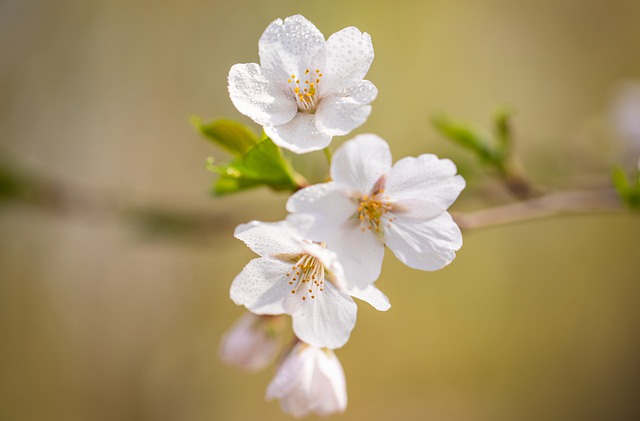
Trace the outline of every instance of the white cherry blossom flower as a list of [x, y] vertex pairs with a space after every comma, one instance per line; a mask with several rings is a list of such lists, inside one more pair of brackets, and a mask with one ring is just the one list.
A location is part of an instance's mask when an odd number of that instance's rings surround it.
[[338, 359], [332, 351], [318, 348], [299, 342], [293, 349], [279, 368], [275, 377], [268, 386], [266, 396], [267, 400], [279, 399], [283, 411], [299, 418], [314, 413], [323, 416], [344, 412], [347, 405], [346, 381], [343, 369]]
[[281, 341], [271, 325], [278, 322], [274, 318], [262, 316], [257, 316], [251, 313], [247, 312], [236, 322], [222, 338], [219, 354], [221, 358], [225, 363], [250, 372], [255, 372], [264, 368], [275, 359], [280, 350]]
[[437, 270], [450, 263], [462, 244], [461, 232], [446, 210], [455, 200], [465, 185], [464, 179], [456, 173], [456, 167], [451, 161], [428, 154], [402, 159], [392, 166], [392, 158], [387, 142], [375, 135], [367, 133], [345, 143], [335, 152], [331, 168], [332, 181], [304, 188], [290, 197], [286, 207], [289, 212], [312, 215], [313, 219], [305, 233], [310, 239], [326, 241], [337, 254], [343, 266], [350, 287], [365, 288], [379, 277], [385, 245], [404, 263], [413, 268], [424, 270]]
[[371, 112], [370, 104], [377, 95], [377, 90], [371, 82], [363, 80], [372, 62], [374, 54], [370, 36], [354, 27], [348, 27], [330, 36], [326, 41], [323, 35], [314, 25], [301, 15], [294, 15], [283, 20], [277, 19], [268, 26], [259, 40], [259, 51], [260, 63], [236, 64], [231, 68], [228, 79], [231, 100], [238, 110], [263, 126], [266, 133], [277, 145], [297, 153], [311, 152], [328, 146], [333, 136], [347, 134], [364, 123]]
[[298, 338], [314, 346], [334, 349], [343, 346], [347, 341], [356, 321], [357, 307], [351, 296], [367, 301], [378, 310], [386, 310], [390, 307], [387, 297], [373, 286], [363, 290], [350, 291], [345, 288], [344, 272], [334, 253], [322, 244], [306, 240], [289, 220], [272, 223], [254, 221], [236, 227], [235, 236], [262, 257], [252, 260], [233, 281], [230, 292], [231, 299], [238, 305], [243, 305], [253, 313], [264, 315], [288, 314], [292, 316], [293, 330]]

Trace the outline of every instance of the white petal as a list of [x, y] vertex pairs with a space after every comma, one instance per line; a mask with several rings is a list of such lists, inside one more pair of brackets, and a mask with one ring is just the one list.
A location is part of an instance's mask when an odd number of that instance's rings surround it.
[[361, 125], [365, 122], [371, 112], [371, 107], [367, 105], [373, 101], [377, 95], [377, 89], [370, 81], [362, 81], [351, 88], [346, 89], [342, 94], [338, 94], [323, 98], [316, 113], [316, 126], [322, 131], [334, 135], [345, 135]]
[[331, 96], [323, 99], [316, 113], [316, 125], [320, 130], [333, 136], [341, 135], [345, 135], [363, 124], [371, 113], [372, 107], [368, 105], [363, 105], [348, 97]]
[[366, 302], [373, 306], [376, 310], [383, 311], [387, 311], [391, 306], [389, 300], [383, 292], [373, 285], [371, 285], [364, 289], [353, 288], [348, 291], [350, 295]]
[[289, 294], [285, 302], [285, 310], [292, 315], [293, 323], [293, 330], [297, 337], [309, 344], [317, 347], [333, 349], [342, 347], [347, 341], [356, 321], [357, 306], [348, 294], [340, 291], [329, 282], [325, 281], [323, 291], [318, 291], [314, 300], [309, 296], [303, 301], [300, 294]]
[[272, 257], [283, 254], [298, 254], [301, 252], [303, 243], [302, 238], [297, 231], [288, 222], [284, 221], [269, 223], [257, 221], [252, 221], [249, 223], [240, 225], [235, 229], [234, 236], [244, 242], [253, 251], [263, 257]]
[[[436, 156], [431, 154], [423, 154], [416, 158], [412, 157], [403, 158], [394, 165], [388, 177], [385, 189], [386, 194], [391, 198], [393, 202], [398, 203], [408, 214], [404, 216], [412, 216], [425, 218], [434, 217], [447, 208], [453, 203], [465, 186], [464, 178], [456, 174], [457, 170], [455, 164], [447, 159], [440, 159]], [[425, 212], [430, 209], [432, 214], [425, 214]]]
[[286, 94], [266, 79], [260, 67], [254, 63], [247, 64], [235, 64], [230, 70], [228, 78], [228, 86], [230, 97], [234, 105], [242, 114], [246, 115], [261, 125], [281, 125], [291, 120], [297, 114], [297, 104], [294, 97]]
[[258, 258], [250, 261], [232, 283], [230, 291], [230, 298], [238, 305], [243, 305], [255, 314], [275, 315], [286, 313], [283, 304], [290, 293], [289, 279], [285, 275], [292, 266], [288, 264], [277, 260], [266, 258]]
[[353, 288], [364, 289], [377, 280], [380, 275], [384, 254], [384, 244], [369, 230], [362, 231], [358, 221], [353, 219], [342, 222], [318, 219], [318, 232], [324, 232], [324, 239], [328, 248], [336, 253], [345, 273], [345, 287], [349, 290]]
[[323, 352], [317, 356], [317, 365], [314, 382], [312, 384], [312, 394], [317, 397], [314, 412], [321, 416], [325, 416], [339, 412], [344, 412], [347, 405], [347, 401], [346, 382], [344, 372], [339, 361], [333, 352]]
[[331, 35], [327, 41], [327, 53], [326, 70], [324, 70], [324, 77], [320, 85], [323, 90], [323, 95], [338, 93], [341, 89], [352, 87], [362, 80], [368, 71], [373, 60], [374, 54], [372, 43], [369, 34], [360, 32], [356, 27], [349, 27]]
[[377, 181], [391, 170], [392, 156], [388, 145], [383, 139], [373, 134], [364, 134], [344, 143], [334, 154], [331, 169], [331, 175], [338, 187], [358, 193], [362, 195], [369, 194]]
[[[287, 211], [293, 213], [304, 213], [324, 218], [333, 221], [345, 221], [357, 212], [357, 204], [338, 189], [334, 182], [329, 182], [310, 186], [302, 189], [292, 195], [288, 200], [286, 206]], [[303, 230], [306, 234], [310, 235], [312, 240], [321, 241], [321, 238], [313, 238], [318, 235], [322, 235], [322, 232], [315, 232], [308, 227], [309, 223], [314, 221], [305, 221]], [[302, 224], [301, 220], [298, 224]]]
[[266, 28], [259, 41], [259, 53], [261, 65], [266, 76], [284, 89], [287, 88], [287, 81], [293, 74], [297, 77], [302, 77], [306, 69], [312, 71], [325, 64], [326, 50], [326, 42], [322, 33], [309, 21], [301, 15], [296, 15], [286, 18], [283, 22], [280, 18], [273, 22]]
[[272, 139], [275, 144], [298, 154], [310, 152], [322, 149], [330, 144], [332, 136], [326, 133], [319, 131], [314, 122], [315, 116], [311, 114], [301, 113], [297, 113], [292, 120], [285, 124], [272, 127], [268, 126], [264, 127], [265, 133]]
[[455, 252], [462, 246], [462, 236], [458, 227], [446, 211], [437, 217], [429, 220], [417, 220], [413, 218], [406, 218], [401, 215], [396, 216], [385, 233], [385, 243], [393, 252], [400, 261], [413, 268], [423, 270], [431, 271], [440, 269], [449, 264], [455, 257]]
[[[315, 349], [303, 343], [299, 342], [289, 353], [278, 369], [274, 378], [267, 387], [266, 396], [266, 400], [278, 399], [282, 399], [281, 405], [286, 412], [290, 413], [295, 412], [295, 416], [300, 416], [311, 411], [308, 407], [308, 396], [311, 389], [311, 383], [315, 369]], [[294, 397], [299, 399], [290, 399]]]

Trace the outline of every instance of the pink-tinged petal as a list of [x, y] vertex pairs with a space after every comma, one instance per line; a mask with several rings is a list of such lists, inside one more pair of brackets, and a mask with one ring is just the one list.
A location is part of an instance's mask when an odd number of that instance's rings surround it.
[[344, 412], [347, 404], [347, 396], [345, 376], [341, 365], [334, 353], [325, 349], [321, 349], [299, 342], [287, 356], [278, 369], [275, 377], [267, 387], [266, 400], [279, 399], [283, 411], [297, 417], [302, 417], [315, 412], [320, 415], [327, 415], [338, 412]]
[[383, 311], [387, 311], [391, 306], [389, 300], [385, 294], [373, 285], [371, 285], [364, 289], [353, 288], [347, 292], [352, 296], [368, 303], [373, 306], [376, 310]]
[[230, 70], [228, 78], [228, 86], [230, 97], [235, 107], [242, 113], [261, 125], [279, 125], [289, 122], [297, 114], [297, 104], [293, 96], [287, 95], [266, 79], [260, 67], [254, 63], [247, 64], [235, 64]]
[[332, 137], [328, 134], [319, 131], [314, 122], [315, 116], [311, 114], [302, 113], [298, 113], [292, 120], [285, 124], [272, 127], [268, 126], [264, 127], [265, 132], [272, 140], [275, 144], [298, 154], [310, 152], [322, 149], [330, 144]]
[[[314, 185], [304, 188], [293, 194], [288, 200], [286, 206], [287, 211], [293, 213], [302, 213], [320, 217], [332, 221], [345, 221], [357, 213], [357, 206], [356, 202], [345, 195], [342, 191], [338, 190], [335, 182], [328, 182]], [[321, 241], [315, 237], [321, 233], [316, 232], [309, 227], [309, 222], [313, 226], [313, 221], [306, 221], [297, 223], [301, 226], [304, 225], [302, 229], [304, 233], [311, 233], [312, 240]]]
[[412, 268], [429, 271], [438, 270], [449, 264], [455, 257], [455, 251], [459, 250], [462, 244], [462, 236], [458, 227], [446, 211], [431, 220], [417, 220], [413, 218], [408, 218], [398, 215], [387, 228], [385, 234], [385, 242], [399, 260]]
[[356, 321], [357, 306], [348, 294], [339, 290], [326, 280], [322, 291], [317, 290], [313, 299], [309, 293], [303, 301], [300, 294], [289, 294], [284, 305], [287, 313], [291, 314], [293, 322], [293, 330], [297, 337], [309, 344], [317, 347], [333, 349], [340, 348], [347, 342]]
[[369, 34], [360, 32], [356, 27], [349, 27], [331, 35], [327, 41], [327, 47], [326, 70], [323, 70], [325, 75], [320, 86], [323, 96], [338, 93], [344, 89], [349, 88], [357, 84], [364, 78], [370, 67], [374, 57], [374, 53], [372, 43]]
[[283, 20], [277, 19], [266, 28], [259, 41], [259, 49], [260, 63], [267, 78], [274, 82], [284, 90], [288, 89], [288, 80], [293, 75], [298, 78], [302, 78], [306, 69], [312, 72], [325, 64], [326, 50], [326, 42], [322, 33], [309, 21], [301, 15], [294, 15]]
[[258, 258], [250, 261], [232, 283], [229, 295], [236, 305], [243, 305], [253, 313], [263, 315], [285, 314], [284, 299], [291, 295], [289, 281], [286, 275], [292, 265], [277, 260], [265, 258]]
[[391, 169], [392, 156], [388, 144], [381, 138], [373, 134], [364, 134], [344, 143], [334, 154], [331, 169], [331, 175], [338, 187], [361, 195], [370, 194], [373, 187], [380, 178], [388, 173]]
[[247, 312], [225, 333], [221, 341], [219, 352], [220, 357], [225, 363], [250, 372], [256, 372], [263, 369], [275, 359], [281, 348], [279, 336], [268, 333], [268, 322], [265, 322], [263, 318]]
[[436, 156], [431, 154], [424, 154], [417, 157], [407, 157], [400, 160], [393, 166], [386, 183], [385, 194], [389, 196], [393, 202], [398, 204], [403, 211], [405, 217], [428, 218], [436, 216], [441, 212], [447, 209], [456, 199], [465, 186], [465, 181], [460, 175], [456, 175], [457, 170], [455, 164], [447, 159], [440, 159]]
[[269, 223], [257, 221], [252, 221], [249, 223], [240, 225], [235, 229], [234, 236], [245, 243], [251, 250], [263, 257], [272, 257], [284, 254], [299, 254], [302, 249], [302, 238], [297, 231], [288, 222], [284, 221]]
[[346, 382], [344, 372], [339, 361], [333, 352], [329, 353], [323, 351], [320, 361], [317, 365], [316, 378], [312, 386], [312, 394], [318, 397], [315, 408], [315, 413], [321, 416], [327, 416], [336, 413], [341, 413], [345, 411], [347, 404]]
[[316, 349], [308, 347], [308, 345], [299, 342], [292, 350], [280, 366], [274, 378], [267, 387], [266, 396], [266, 400], [281, 399], [281, 405], [284, 411], [298, 417], [311, 413], [310, 402], [313, 398], [310, 392], [312, 387], [313, 375], [316, 368]]

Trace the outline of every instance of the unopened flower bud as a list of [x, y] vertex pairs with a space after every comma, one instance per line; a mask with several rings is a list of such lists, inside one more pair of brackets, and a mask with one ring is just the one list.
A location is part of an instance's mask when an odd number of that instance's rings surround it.
[[274, 360], [280, 349], [281, 342], [278, 333], [278, 324], [276, 318], [269, 316], [257, 316], [251, 313], [245, 313], [222, 338], [219, 354], [223, 362], [250, 372], [255, 372], [264, 368]]
[[296, 417], [303, 417], [312, 413], [324, 416], [345, 411], [347, 404], [347, 397], [345, 375], [339, 360], [331, 350], [318, 348], [299, 342], [292, 350], [283, 362], [268, 387], [266, 396], [267, 400], [279, 399], [282, 410]]

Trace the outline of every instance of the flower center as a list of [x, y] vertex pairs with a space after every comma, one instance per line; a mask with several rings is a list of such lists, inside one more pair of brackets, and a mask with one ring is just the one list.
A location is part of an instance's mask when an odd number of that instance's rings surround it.
[[380, 234], [383, 227], [383, 223], [385, 219], [389, 222], [393, 222], [393, 218], [385, 215], [393, 209], [393, 207], [389, 200], [388, 196], [383, 196], [384, 192], [383, 188], [370, 195], [364, 195], [358, 199], [358, 219], [368, 225], [361, 227], [362, 231], [369, 229]]
[[288, 80], [296, 99], [298, 106], [299, 112], [314, 113], [321, 99], [317, 95], [317, 86], [321, 81], [323, 75], [318, 68], [313, 72], [308, 69], [306, 69], [303, 76], [299, 78], [293, 73]]
[[298, 259], [287, 274], [290, 285], [295, 285], [291, 291], [292, 294], [300, 293], [302, 301], [306, 301], [308, 295], [311, 299], [315, 299], [318, 294], [323, 291], [325, 276], [325, 269], [322, 263], [315, 257], [307, 253], [298, 256]]

